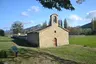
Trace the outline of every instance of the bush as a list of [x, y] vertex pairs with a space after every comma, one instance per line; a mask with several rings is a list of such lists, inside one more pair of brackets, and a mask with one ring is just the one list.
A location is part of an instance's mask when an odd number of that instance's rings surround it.
[[0, 64], [4, 64], [3, 61], [0, 61]]
[[7, 58], [8, 57], [6, 51], [2, 50], [0, 52], [0, 58]]
[[87, 47], [87, 45], [84, 45], [84, 47]]
[[0, 36], [5, 36], [4, 30], [0, 29]]
[[14, 56], [14, 54], [10, 48], [7, 52], [7, 55], [10, 56]]
[[19, 53], [23, 54], [28, 52], [28, 50], [21, 48], [19, 49]]

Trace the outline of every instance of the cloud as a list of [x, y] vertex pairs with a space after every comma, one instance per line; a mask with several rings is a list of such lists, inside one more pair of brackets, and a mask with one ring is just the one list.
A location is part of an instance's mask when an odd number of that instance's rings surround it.
[[29, 16], [30, 13], [34, 13], [35, 11], [35, 13], [40, 11], [39, 7], [37, 6], [33, 6], [31, 7], [25, 11], [20, 13], [22, 14], [20, 15], [25, 16]]
[[89, 11], [87, 14], [87, 18], [92, 18], [96, 17], [96, 10], [92, 10], [94, 11]]
[[68, 19], [70, 26], [78, 26], [79, 25], [80, 26], [90, 22], [90, 19], [88, 18], [83, 18], [75, 14], [71, 14]]
[[74, 14], [73, 14], [69, 16], [69, 19], [74, 21], [78, 21], [79, 19], [79, 21], [83, 19], [82, 18]]
[[21, 15], [24, 16], [29, 16], [28, 13], [24, 11], [25, 12], [21, 12]]
[[39, 12], [39, 7], [37, 6], [32, 6], [32, 7], [28, 9], [28, 11], [37, 12]]

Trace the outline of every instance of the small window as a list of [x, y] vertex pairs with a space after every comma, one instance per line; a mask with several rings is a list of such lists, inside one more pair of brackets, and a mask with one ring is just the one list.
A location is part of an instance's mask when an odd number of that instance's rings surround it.
[[56, 30], [53, 32], [56, 33]]

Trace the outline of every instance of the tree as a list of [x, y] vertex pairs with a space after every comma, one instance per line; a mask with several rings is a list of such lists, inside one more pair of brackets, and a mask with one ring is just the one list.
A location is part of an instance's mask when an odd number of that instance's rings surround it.
[[61, 26], [63, 29], [62, 23], [62, 19], [61, 22]]
[[[69, 10], [75, 10], [75, 9], [72, 5], [70, 0], [36, 0], [38, 1], [42, 4], [40, 5], [44, 5], [42, 6], [49, 9], [53, 9], [54, 8], [60, 11], [61, 11], [61, 7], [62, 8]], [[82, 4], [83, 1], [86, 1], [84, 0], [76, 0], [76, 3], [81, 4]]]
[[63, 27], [62, 24], [62, 20], [59, 20], [58, 23], [59, 27]]
[[51, 20], [50, 18], [48, 25], [49, 26], [51, 26]]
[[4, 30], [0, 29], [0, 36], [4, 36], [5, 34]]
[[77, 27], [68, 27], [69, 33], [71, 35], [81, 35], [82, 33], [82, 27], [81, 29], [78, 25]]
[[96, 18], [95, 18], [93, 19], [92, 20], [92, 30], [93, 32], [91, 33], [96, 34]]
[[84, 28], [86, 29], [82, 29], [82, 34], [87, 35], [92, 35], [92, 29], [90, 28]]
[[46, 21], [42, 24], [42, 28], [46, 28], [47, 26], [47, 22]]
[[92, 19], [92, 29], [95, 30], [96, 30], [96, 18]]
[[12, 24], [11, 29], [14, 35], [15, 34], [22, 33], [23, 29], [23, 23], [19, 21], [16, 21]]
[[68, 26], [66, 18], [64, 21], [64, 28], [67, 28]]

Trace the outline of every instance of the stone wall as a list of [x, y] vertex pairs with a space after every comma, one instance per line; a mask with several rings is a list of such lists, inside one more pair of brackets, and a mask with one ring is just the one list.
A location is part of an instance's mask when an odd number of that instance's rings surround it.
[[[41, 48], [44, 47], [55, 47], [54, 43], [55, 45], [54, 38], [57, 38], [57, 46], [60, 46], [69, 44], [69, 33], [63, 29], [57, 26], [58, 25], [54, 25], [52, 26], [51, 26], [47, 28], [40, 31], [40, 37], [39, 35], [40, 40], [39, 44], [40, 42], [40, 46]], [[57, 33], [54, 32], [55, 30], [56, 32]]]
[[27, 38], [28, 42], [29, 42], [33, 45], [38, 47], [39, 45], [39, 33], [33, 32], [32, 33], [28, 33], [27, 36]]

